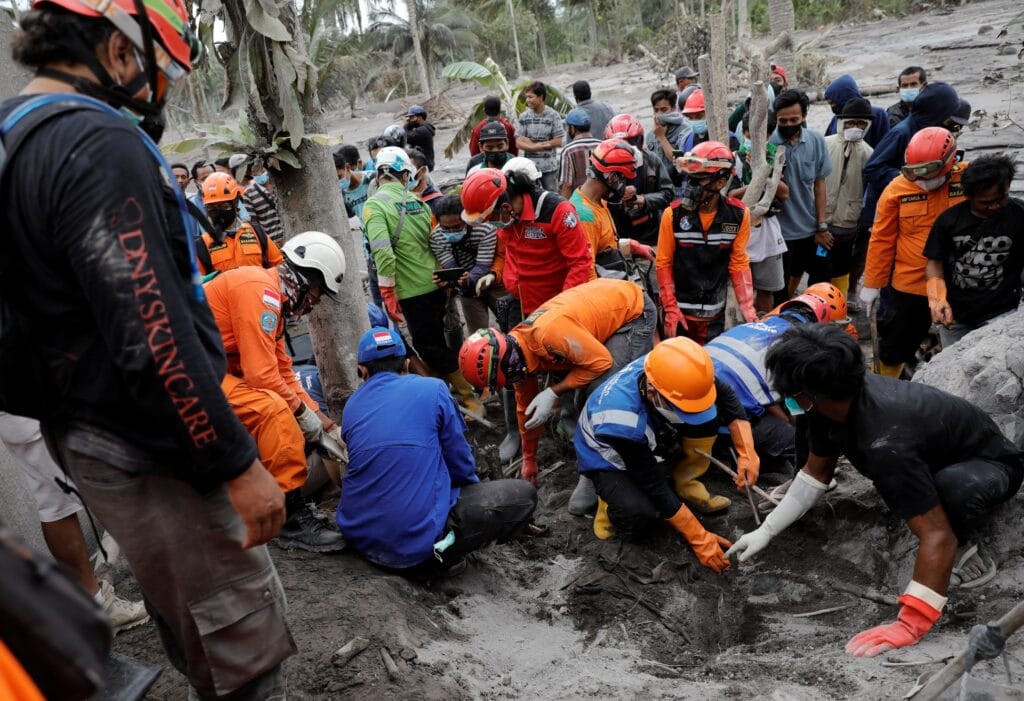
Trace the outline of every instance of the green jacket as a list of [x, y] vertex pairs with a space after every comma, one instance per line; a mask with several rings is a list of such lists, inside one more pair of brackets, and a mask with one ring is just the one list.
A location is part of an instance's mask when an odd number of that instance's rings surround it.
[[[380, 287], [395, 287], [398, 300], [426, 294], [438, 289], [432, 282], [432, 272], [439, 267], [429, 245], [432, 218], [430, 209], [414, 194], [406, 192], [401, 183], [392, 181], [384, 184], [366, 201], [363, 212], [364, 230], [377, 268]], [[403, 201], [406, 213], [401, 231], [397, 232]]]

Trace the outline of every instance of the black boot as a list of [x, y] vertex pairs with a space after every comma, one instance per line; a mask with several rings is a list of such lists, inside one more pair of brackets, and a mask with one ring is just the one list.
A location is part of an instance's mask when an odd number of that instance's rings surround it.
[[275, 540], [277, 545], [285, 549], [296, 548], [312, 552], [339, 552], [347, 546], [342, 534], [316, 518], [302, 496], [299, 489], [287, 493], [285, 502], [287, 518]]
[[518, 427], [515, 395], [512, 389], [507, 388], [502, 390], [501, 396], [506, 427], [506, 435], [499, 447], [499, 458], [503, 464], [509, 463], [520, 453], [521, 438]]

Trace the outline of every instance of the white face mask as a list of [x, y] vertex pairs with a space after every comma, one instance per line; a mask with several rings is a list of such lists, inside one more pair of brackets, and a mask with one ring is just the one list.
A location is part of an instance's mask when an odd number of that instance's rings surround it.
[[685, 423], [677, 413], [670, 409], [665, 409], [659, 406], [655, 406], [656, 411], [666, 420], [671, 423], [679, 425]]
[[844, 129], [843, 136], [846, 141], [860, 141], [864, 135], [864, 130], [860, 128], [852, 127]]
[[916, 186], [927, 192], [930, 192], [938, 189], [947, 181], [947, 175], [942, 175], [935, 178], [929, 179], [920, 179], [913, 181]]

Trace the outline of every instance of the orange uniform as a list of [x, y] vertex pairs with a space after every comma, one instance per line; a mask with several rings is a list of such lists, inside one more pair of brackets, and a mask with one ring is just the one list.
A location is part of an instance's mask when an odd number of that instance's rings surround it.
[[228, 370], [221, 387], [239, 418], [256, 441], [261, 461], [276, 478], [283, 491], [290, 491], [304, 484], [306, 471], [303, 436], [294, 415], [304, 402], [314, 412], [319, 408], [295, 379], [290, 358], [285, 349], [280, 280], [277, 269], [246, 266], [220, 273], [205, 286], [208, 302], [220, 331], [228, 362]]
[[8, 648], [0, 640], [0, 699], [9, 699], [13, 701], [44, 701], [44, 697], [34, 682]]
[[926, 192], [902, 175], [898, 175], [884, 190], [878, 202], [865, 265], [864, 288], [880, 288], [889, 284], [891, 275], [892, 287], [902, 292], [923, 296], [927, 295], [925, 273], [927, 261], [923, 251], [933, 224], [941, 213], [964, 199], [960, 178], [967, 164], [962, 162], [952, 169], [949, 181], [937, 190]]
[[581, 190], [575, 189], [570, 200], [576, 208], [579, 218], [591, 248], [592, 255], [596, 258], [597, 254], [609, 249], [617, 249], [618, 241], [615, 226], [610, 212], [606, 204], [602, 201], [595, 202], [584, 195]]
[[241, 222], [237, 230], [226, 233], [223, 242], [217, 243], [209, 233], [202, 233], [202, 241], [206, 248], [206, 252], [200, 250], [197, 255], [200, 270], [204, 275], [214, 271], [225, 271], [244, 266], [258, 266], [266, 268], [274, 267], [283, 263], [283, 257], [277, 245], [267, 237], [258, 235], [253, 226], [247, 222]]

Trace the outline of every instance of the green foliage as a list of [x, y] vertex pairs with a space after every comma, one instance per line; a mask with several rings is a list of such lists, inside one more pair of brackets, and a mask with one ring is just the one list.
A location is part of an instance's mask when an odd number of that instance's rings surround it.
[[[300, 168], [298, 159], [290, 148], [290, 137], [285, 134], [276, 135], [270, 144], [263, 142], [250, 126], [243, 115], [235, 126], [219, 124], [201, 124], [196, 126], [199, 136], [165, 144], [160, 148], [164, 154], [188, 154], [199, 150], [208, 157], [213, 159], [241, 153], [262, 158], [269, 167], [279, 170], [283, 164], [295, 168]], [[323, 134], [307, 133], [304, 138], [324, 145], [336, 145], [341, 143], [342, 137]]]
[[[870, 18], [874, 9], [881, 10], [890, 16], [904, 15], [912, 11], [914, 0], [793, 0], [797, 27], [804, 29], [817, 27], [821, 25]], [[756, 33], [766, 33], [770, 31], [767, 0], [750, 0], [749, 8], [752, 30]]]

